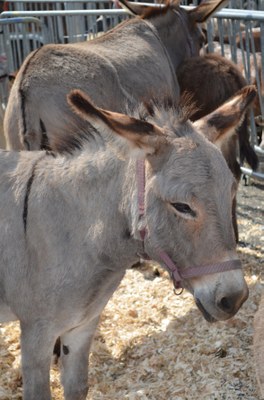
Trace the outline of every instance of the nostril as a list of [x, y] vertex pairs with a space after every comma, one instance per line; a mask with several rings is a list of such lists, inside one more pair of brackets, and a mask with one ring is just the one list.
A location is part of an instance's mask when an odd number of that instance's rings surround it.
[[235, 304], [234, 300], [230, 297], [223, 297], [217, 304], [220, 309], [227, 313], [232, 313], [234, 308]]

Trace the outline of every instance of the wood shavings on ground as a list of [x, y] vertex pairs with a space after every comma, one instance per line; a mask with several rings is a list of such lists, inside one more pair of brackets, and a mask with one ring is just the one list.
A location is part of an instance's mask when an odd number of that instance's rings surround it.
[[[249, 298], [237, 315], [228, 321], [211, 324], [205, 321], [195, 305], [192, 296], [186, 292], [179, 296], [175, 296], [172, 284], [166, 272], [154, 264], [144, 265], [139, 269], [129, 270], [102, 314], [100, 326], [95, 337], [90, 358], [90, 369], [89, 373], [90, 391], [87, 400], [239, 400], [261, 400], [255, 372], [253, 354], [253, 319], [258, 307], [264, 284], [262, 243], [263, 235], [263, 218], [260, 207], [263, 200], [263, 185], [253, 185], [245, 187], [241, 183], [238, 200], [238, 218], [241, 244], [239, 248], [239, 255], [244, 265], [246, 278], [250, 291]], [[9, 400], [22, 399], [22, 383], [20, 365], [19, 324], [14, 323], [0, 325], [0, 400]], [[64, 399], [60, 385], [58, 367], [54, 366], [51, 373], [51, 386], [54, 400]]]
[[259, 385], [261, 396], [264, 397], [264, 334], [263, 336], [264, 329], [264, 294], [262, 294], [261, 299], [258, 310], [254, 317], [254, 329], [253, 346], [254, 358], [257, 380]]

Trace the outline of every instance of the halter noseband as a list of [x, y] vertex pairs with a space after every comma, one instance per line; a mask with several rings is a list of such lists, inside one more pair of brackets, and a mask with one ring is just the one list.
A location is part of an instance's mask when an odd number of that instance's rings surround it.
[[[166, 268], [170, 275], [174, 285], [175, 289], [183, 289], [182, 280], [187, 279], [199, 277], [205, 275], [227, 271], [241, 269], [242, 267], [240, 260], [236, 259], [226, 261], [219, 263], [204, 266], [192, 267], [185, 268], [182, 272], [178, 268], [166, 252], [159, 248], [156, 248], [155, 251], [158, 257], [162, 262]], [[144, 247], [144, 242], [147, 235], [148, 234], [147, 227], [144, 221], [145, 211], [145, 160], [137, 160], [137, 174], [138, 196], [138, 201], [139, 227], [138, 231]], [[150, 260], [149, 256], [144, 252], [140, 256], [145, 259]]]

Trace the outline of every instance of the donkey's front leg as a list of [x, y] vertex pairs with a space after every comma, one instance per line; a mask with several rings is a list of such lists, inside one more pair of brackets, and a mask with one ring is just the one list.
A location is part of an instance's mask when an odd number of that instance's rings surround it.
[[39, 326], [39, 324], [29, 323], [25, 324], [21, 323], [21, 342], [22, 364], [23, 394], [23, 400], [51, 400], [50, 385], [50, 365], [55, 341], [53, 337], [49, 336], [48, 331], [43, 325]]
[[89, 352], [95, 330], [98, 323], [99, 317], [96, 317], [95, 319], [86, 324], [84, 324], [68, 332], [61, 336], [61, 379], [64, 389], [64, 395], [66, 400], [85, 400], [88, 392], [88, 364]]

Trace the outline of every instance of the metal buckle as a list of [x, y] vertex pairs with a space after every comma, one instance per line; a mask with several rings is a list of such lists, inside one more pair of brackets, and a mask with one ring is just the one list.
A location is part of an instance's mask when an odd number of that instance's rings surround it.
[[[183, 293], [184, 289], [185, 288], [174, 288], [174, 294], [177, 296], [181, 295]], [[179, 290], [178, 292], [176, 291]]]
[[174, 290], [173, 290], [175, 295], [178, 296], [182, 294], [184, 289], [184, 288], [180, 286], [180, 282], [179, 281], [175, 281], [173, 277], [173, 274], [171, 274], [172, 276], [172, 278], [174, 286]]

